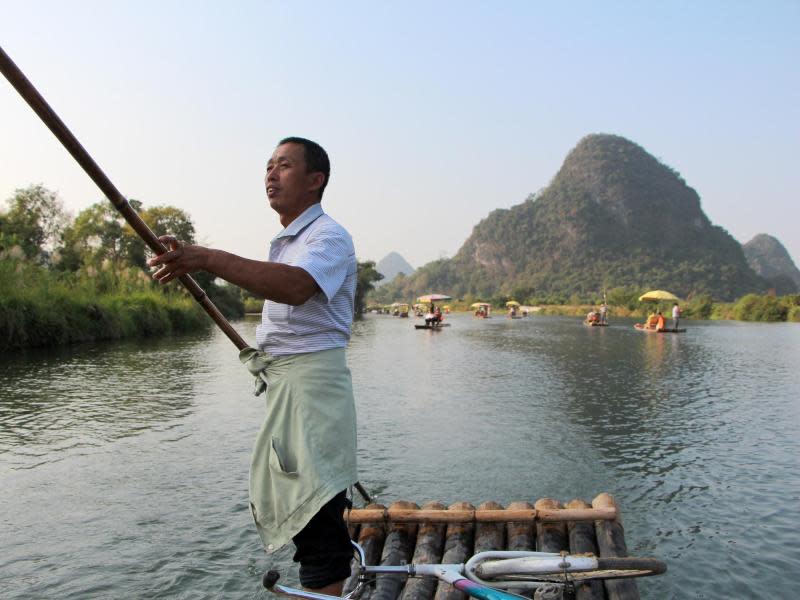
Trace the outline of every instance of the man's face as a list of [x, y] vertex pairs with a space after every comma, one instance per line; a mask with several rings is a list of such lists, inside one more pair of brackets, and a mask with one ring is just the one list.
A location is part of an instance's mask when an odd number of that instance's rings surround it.
[[293, 143], [286, 143], [277, 147], [268, 162], [265, 180], [266, 193], [271, 207], [280, 214], [292, 214], [305, 209], [317, 196], [318, 183], [321, 173], [308, 173], [305, 158], [304, 150], [301, 145]]

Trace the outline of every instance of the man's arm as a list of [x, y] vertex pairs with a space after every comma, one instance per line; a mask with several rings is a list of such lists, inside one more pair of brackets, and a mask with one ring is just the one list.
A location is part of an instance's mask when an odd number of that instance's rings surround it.
[[314, 279], [302, 268], [280, 263], [250, 260], [224, 251], [211, 249], [200, 246], [183, 244], [172, 236], [163, 236], [159, 238], [169, 249], [166, 253], [148, 260], [148, 265], [160, 267], [152, 276], [163, 285], [184, 274], [200, 271], [208, 272], [261, 297], [277, 302], [296, 306], [304, 303], [320, 290]]

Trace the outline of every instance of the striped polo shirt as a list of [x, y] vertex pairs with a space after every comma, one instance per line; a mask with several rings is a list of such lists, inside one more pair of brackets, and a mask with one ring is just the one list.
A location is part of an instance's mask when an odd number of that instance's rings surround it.
[[315, 280], [321, 290], [302, 305], [294, 306], [266, 300], [262, 310], [262, 322], [255, 332], [258, 348], [275, 356], [313, 352], [347, 346], [354, 313], [354, 302], [357, 274], [357, 264], [353, 243], [349, 233], [322, 210], [321, 204], [317, 203], [310, 207], [294, 220], [271, 241], [269, 260], [302, 268]]

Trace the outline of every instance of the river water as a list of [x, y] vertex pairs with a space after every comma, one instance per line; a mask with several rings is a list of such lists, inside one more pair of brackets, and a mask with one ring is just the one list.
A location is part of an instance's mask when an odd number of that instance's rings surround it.
[[[622, 510], [630, 553], [659, 556], [669, 564], [668, 574], [639, 583], [645, 598], [795, 598], [800, 561], [797, 541], [800, 501], [800, 325], [687, 322], [687, 334], [656, 336], [634, 331], [630, 321], [617, 321], [607, 328], [586, 328], [575, 318], [533, 316], [518, 320], [450, 315], [451, 327], [438, 332], [414, 331], [411, 320], [371, 315], [355, 326], [348, 357], [353, 375], [359, 419], [359, 463], [361, 480], [385, 505], [397, 499], [510, 503], [515, 500], [594, 498], [600, 491], [614, 494]], [[233, 345], [215, 330], [192, 336], [0, 355], [0, 598], [260, 598], [259, 577], [269, 565], [292, 572], [288, 548], [269, 558], [260, 548], [246, 503], [249, 451], [263, 415], [263, 400], [251, 396], [252, 381], [238, 362]], [[246, 339], [254, 339], [255, 320], [236, 323]]]

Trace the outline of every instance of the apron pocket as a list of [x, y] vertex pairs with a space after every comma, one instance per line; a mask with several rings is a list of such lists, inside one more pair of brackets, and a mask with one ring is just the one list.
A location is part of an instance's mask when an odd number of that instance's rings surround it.
[[269, 464], [272, 471], [288, 477], [294, 478], [298, 477], [296, 460], [287, 453], [282, 452], [280, 441], [277, 437], [271, 437], [271, 449], [269, 459]]

